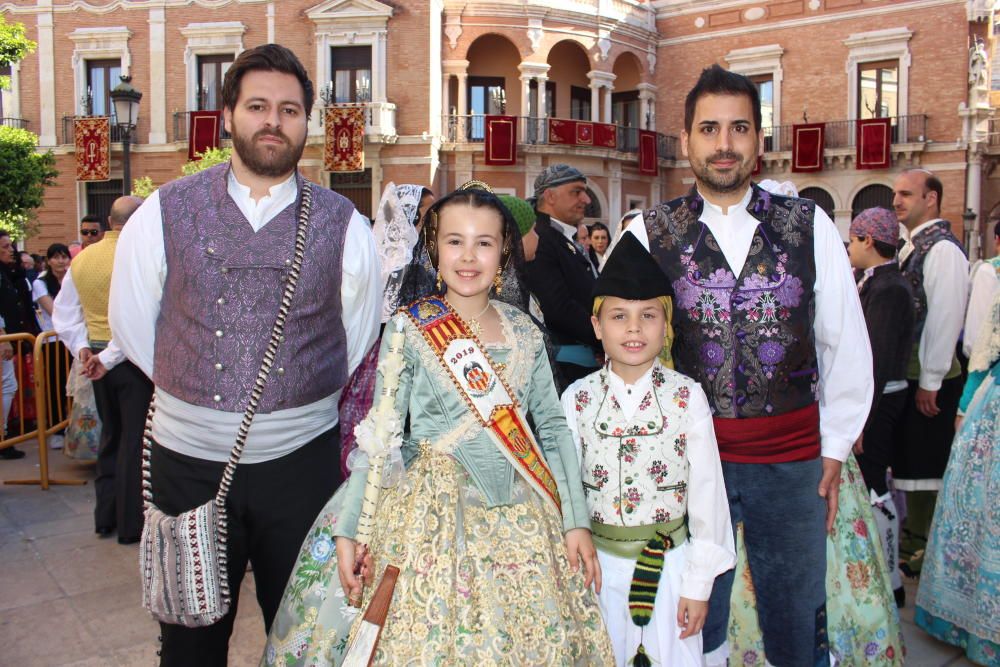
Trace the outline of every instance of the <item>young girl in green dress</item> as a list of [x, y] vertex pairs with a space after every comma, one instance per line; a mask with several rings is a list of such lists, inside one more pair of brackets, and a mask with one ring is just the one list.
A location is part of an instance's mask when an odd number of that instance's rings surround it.
[[[498, 199], [481, 184], [464, 187], [435, 204], [428, 214], [415, 261], [428, 257], [433, 268], [408, 271], [412, 297], [424, 294], [389, 320], [381, 351], [375, 407], [358, 429], [359, 449], [352, 463], [353, 475], [324, 508], [304, 544], [265, 647], [262, 665], [341, 665], [363, 623], [350, 601], [368, 607], [377, 580], [390, 564], [400, 570], [374, 655], [374, 664], [610, 665], [614, 662], [592, 585], [599, 590], [600, 578], [575, 450], [557, 397], [542, 336], [525, 312], [499, 299], [519, 303], [525, 299], [517, 279], [521, 250], [515, 223]], [[371, 516], [373, 528], [367, 546], [355, 543], [362, 512], [369, 458], [377, 463], [386, 442], [395, 442], [386, 457], [398, 470], [383, 475], [383, 488]], [[387, 384], [395, 388], [387, 416], [378, 406]], [[400, 433], [408, 416], [410, 432]]]

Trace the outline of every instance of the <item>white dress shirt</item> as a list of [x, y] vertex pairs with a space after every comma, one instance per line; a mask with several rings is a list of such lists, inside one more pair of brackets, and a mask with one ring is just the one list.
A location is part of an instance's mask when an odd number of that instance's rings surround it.
[[[704, 391], [697, 382], [691, 381], [687, 412], [687, 426], [685, 430], [687, 445], [685, 451], [689, 466], [687, 485], [687, 514], [690, 533], [690, 546], [681, 580], [680, 595], [693, 600], [708, 600], [716, 577], [735, 565], [735, 552], [734, 536], [710, 407]], [[608, 367], [609, 392], [617, 399], [625, 419], [632, 419], [645, 395], [653, 390], [652, 375], [655, 364], [631, 386]], [[580, 435], [576, 419], [575, 394], [587, 382], [585, 378], [572, 383], [562, 394], [561, 403], [576, 446], [579, 460], [583, 460]], [[673, 447], [671, 443], [664, 443], [665, 447]]]
[[[53, 303], [52, 324], [60, 339], [67, 347], [75, 358], [79, 359], [81, 350], [91, 348], [81, 303], [72, 276], [72, 266], [64, 276], [59, 292]], [[113, 338], [101, 352], [97, 355], [105, 369], [109, 371], [125, 359], [125, 355], [118, 346]]]
[[[156, 328], [167, 270], [159, 192], [154, 192], [135, 212], [119, 238], [112, 282], [109, 318], [117, 341], [128, 358], [152, 378]], [[341, 289], [342, 321], [346, 336], [348, 376], [354, 371], [378, 336], [381, 308], [380, 269], [373, 234], [364, 217], [355, 210], [348, 224], [343, 249]], [[226, 412], [186, 403], [157, 387], [153, 434], [157, 444], [180, 453], [205, 460], [224, 461], [229, 457], [243, 412]], [[256, 414], [241, 462], [255, 463], [283, 457], [337, 424], [339, 391], [308, 405]], [[256, 232], [297, 199], [297, 183], [294, 176], [270, 189], [268, 195], [255, 202], [249, 188], [239, 183], [230, 170], [227, 191]]]
[[988, 317], [996, 293], [1000, 291], [1000, 276], [991, 261], [982, 261], [973, 273], [970, 294], [964, 326], [963, 341], [963, 350], [966, 356], [970, 358], [973, 345], [980, 331], [983, 320]]
[[[923, 263], [923, 287], [926, 295], [927, 313], [918, 348], [920, 367], [919, 387], [928, 391], [937, 391], [951, 368], [957, 342], [963, 325], [968, 294], [967, 290], [969, 266], [966, 258], [959, 246], [949, 242], [938, 242], [928, 252]], [[902, 265], [915, 248], [909, 239], [900, 252], [900, 264]], [[911, 232], [910, 238], [917, 236], [920, 232], [938, 221], [934, 219], [920, 225]]]
[[[838, 230], [827, 214], [820, 207], [815, 208], [813, 238], [816, 275], [813, 287], [815, 298], [814, 332], [819, 376], [818, 394], [822, 457], [845, 461], [855, 441], [862, 431], [869, 412], [874, 390], [872, 354], [865, 321], [851, 267]], [[753, 190], [749, 188], [742, 200], [724, 211], [706, 199], [700, 219], [712, 233], [731, 268], [738, 276], [746, 262], [754, 234], [760, 222], [746, 210]], [[648, 250], [649, 242], [644, 222], [639, 218], [641, 224], [631, 223], [625, 232], [634, 234]]]

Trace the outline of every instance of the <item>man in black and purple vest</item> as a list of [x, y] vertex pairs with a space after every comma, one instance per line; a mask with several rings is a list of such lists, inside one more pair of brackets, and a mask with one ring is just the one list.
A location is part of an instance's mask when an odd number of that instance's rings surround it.
[[[829, 665], [825, 604], [826, 536], [836, 514], [841, 466], [862, 429], [872, 396], [872, 361], [865, 323], [842, 239], [829, 217], [811, 201], [767, 193], [750, 181], [762, 145], [760, 104], [756, 86], [748, 79], [715, 66], [706, 69], [686, 99], [682, 145], [697, 184], [686, 195], [645, 212], [644, 223], [627, 228], [644, 242], [667, 276], [674, 296], [674, 358], [677, 370], [699, 380], [710, 400], [734, 527], [741, 521], [768, 663], [779, 666]], [[726, 639], [733, 571], [716, 579], [703, 636], [707, 665], [726, 665]]]
[[311, 188], [312, 204], [301, 272], [279, 347], [227, 499], [229, 577], [234, 599], [229, 615], [214, 625], [194, 629], [161, 623], [163, 665], [226, 665], [237, 595], [248, 561], [253, 567], [257, 598], [268, 630], [306, 533], [339, 482], [338, 396], [346, 380], [375, 340], [381, 315], [381, 290], [377, 254], [368, 224], [348, 200], [303, 178], [296, 169], [304, 147], [314, 93], [303, 65], [290, 50], [272, 43], [242, 52], [229, 69], [223, 85], [224, 122], [233, 139], [232, 161], [168, 184], [153, 193], [133, 216], [118, 244], [111, 290], [110, 318], [117, 342], [131, 360], [155, 381], [155, 404], [151, 469], [153, 501], [168, 515], [191, 509], [214, 497], [264, 355], [295, 252], [294, 242], [303, 190]]
[[907, 514], [900, 543], [901, 568], [912, 574], [919, 573], [937, 495], [948, 460], [955, 431], [954, 422], [963, 385], [956, 349], [965, 314], [969, 265], [960, 242], [951, 231], [950, 222], [939, 218], [944, 185], [933, 173], [923, 169], [907, 169], [894, 182], [894, 207], [898, 219], [911, 233], [900, 253], [900, 268], [913, 290], [915, 311], [914, 344], [907, 373], [908, 391], [905, 411], [896, 434], [892, 470], [895, 487], [907, 492]]

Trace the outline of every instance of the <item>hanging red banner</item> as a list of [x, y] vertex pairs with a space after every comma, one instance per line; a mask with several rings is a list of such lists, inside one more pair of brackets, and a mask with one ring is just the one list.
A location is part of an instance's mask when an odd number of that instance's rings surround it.
[[639, 130], [639, 156], [638, 161], [640, 174], [656, 176], [658, 172], [657, 138], [655, 132], [651, 131]]
[[365, 108], [358, 106], [350, 107], [327, 107], [324, 120], [325, 126], [324, 169], [333, 172], [357, 172], [364, 171], [364, 148]]
[[594, 135], [593, 144], [596, 146], [614, 149], [617, 148], [617, 126], [613, 124], [601, 123], [594, 123]]
[[813, 123], [793, 125], [792, 172], [817, 172], [823, 169], [823, 163], [825, 123]]
[[222, 112], [217, 110], [190, 111], [188, 161], [201, 160], [201, 154], [210, 149], [218, 148], [220, 144], [222, 116]]
[[567, 144], [572, 145], [576, 143], [576, 121], [570, 120], [556, 119], [554, 118], [549, 120], [548, 124], [549, 132], [548, 143], [553, 144]]
[[87, 117], [74, 119], [74, 138], [76, 162], [76, 180], [81, 181], [108, 181], [110, 177], [110, 119], [106, 117]]
[[485, 165], [516, 165], [517, 121], [516, 116], [499, 116], [487, 115], [485, 119], [486, 124], [485, 145]]
[[879, 169], [888, 168], [891, 164], [891, 120], [887, 118], [876, 118], [872, 119], [860, 119], [856, 121], [856, 169]]

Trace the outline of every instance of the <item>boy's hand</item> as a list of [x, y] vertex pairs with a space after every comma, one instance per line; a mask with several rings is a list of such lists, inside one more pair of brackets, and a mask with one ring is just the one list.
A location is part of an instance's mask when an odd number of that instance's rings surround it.
[[596, 549], [593, 544], [590, 531], [584, 528], [577, 528], [567, 531], [564, 537], [571, 569], [574, 573], [578, 571], [582, 560], [585, 576], [585, 587], [589, 588], [593, 582], [596, 593], [600, 593], [602, 580], [600, 566], [597, 556]]
[[681, 597], [678, 608], [677, 617], [678, 626], [683, 629], [679, 637], [681, 640], [698, 634], [703, 628], [707, 617], [708, 607], [708, 601], [699, 601]]

